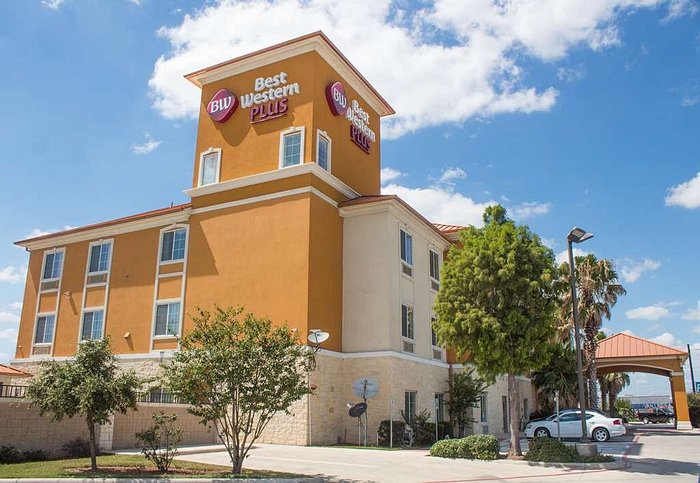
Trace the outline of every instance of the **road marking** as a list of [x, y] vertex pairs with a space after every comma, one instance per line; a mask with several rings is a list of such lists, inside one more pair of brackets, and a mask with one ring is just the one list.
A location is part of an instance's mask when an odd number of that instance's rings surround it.
[[326, 461], [312, 460], [293, 459], [289, 458], [271, 457], [254, 455], [250, 455], [250, 458], [261, 459], [284, 461], [298, 462], [303, 463], [314, 463], [332, 465], [351, 466], [355, 467], [372, 468], [376, 468], [376, 466], [372, 465], [355, 464]]

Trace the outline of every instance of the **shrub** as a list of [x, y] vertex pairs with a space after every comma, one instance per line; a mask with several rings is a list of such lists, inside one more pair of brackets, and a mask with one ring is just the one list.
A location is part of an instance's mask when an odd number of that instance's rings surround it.
[[593, 456], [585, 457], [579, 455], [575, 447], [551, 438], [536, 438], [530, 442], [529, 449], [524, 458], [529, 461], [567, 463], [585, 463], [608, 462], [614, 461], [613, 457], [609, 455], [599, 454]]
[[90, 456], [90, 443], [79, 437], [63, 445], [63, 450], [68, 458], [77, 458]]
[[[378, 429], [379, 437], [379, 445], [388, 447], [390, 443], [389, 431], [390, 427], [389, 420], [382, 420]], [[404, 421], [395, 421], [393, 423], [393, 446], [396, 447], [401, 446], [402, 442], [405, 425]]]
[[550, 462], [555, 462], [564, 463], [575, 462], [578, 454], [574, 446], [569, 446], [558, 440], [544, 437], [542, 438], [536, 438], [530, 442], [529, 448], [527, 453], [524, 458], [529, 461]]
[[471, 456], [464, 453], [466, 446], [462, 444], [462, 439], [449, 439], [447, 440], [441, 440], [435, 443], [430, 449], [430, 455], [434, 457], [451, 458], [470, 458]]
[[435, 457], [452, 458], [471, 459], [490, 460], [497, 459], [499, 455], [499, 444], [497, 439], [491, 435], [472, 435], [464, 438], [438, 441], [430, 448], [430, 455]]
[[0, 464], [4, 464], [17, 463], [24, 461], [24, 458], [21, 452], [16, 448], [12, 446], [0, 446]]
[[46, 451], [39, 449], [33, 450], [26, 450], [22, 452], [23, 458], [26, 461], [32, 462], [33, 461], [45, 461], [50, 459], [50, 453]]
[[688, 403], [691, 423], [692, 427], [696, 428], [700, 428], [700, 393], [688, 393]]
[[136, 438], [146, 459], [154, 463], [160, 471], [167, 472], [171, 463], [177, 453], [177, 445], [181, 442], [183, 430], [175, 427], [174, 424], [177, 419], [177, 414], [171, 414], [167, 415], [162, 411], [152, 414], [154, 424], [145, 430], [141, 432], [136, 433]]
[[463, 439], [473, 457], [473, 458], [481, 460], [492, 460], [497, 459], [499, 455], [500, 447], [498, 440], [492, 435], [471, 435]]

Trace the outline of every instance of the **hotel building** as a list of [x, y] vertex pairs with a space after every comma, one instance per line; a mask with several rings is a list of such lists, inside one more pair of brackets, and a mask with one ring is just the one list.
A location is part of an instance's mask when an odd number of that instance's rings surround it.
[[[456, 241], [459, 227], [433, 224], [397, 196], [380, 195], [380, 119], [394, 110], [320, 31], [189, 74], [186, 79], [202, 89], [192, 179], [188, 203], [16, 242], [31, 253], [13, 367], [35, 373], [39, 361], [50, 357], [59, 360], [73, 356], [81, 340], [109, 337], [120, 363], [145, 375], [156, 375], [177, 348], [176, 335], [188, 332], [194, 309], [234, 305], [296, 329], [303, 338], [312, 328], [329, 332], [310, 382], [316, 393], [295, 403], [292, 416], [279, 416], [269, 425], [263, 441], [296, 444], [329, 444], [357, 438], [357, 421], [347, 415], [347, 403], [359, 402], [351, 383], [364, 376], [379, 383], [378, 395], [369, 401], [369, 436], [373, 442], [380, 421], [426, 410], [446, 420], [444, 397], [450, 372], [463, 370], [437, 342], [431, 329], [432, 308], [440, 283], [440, 266], [447, 248]], [[498, 380], [482, 398], [482, 407], [475, 410], [475, 432], [504, 433], [507, 391], [504, 380]], [[529, 381], [521, 379], [521, 407], [533, 409], [534, 395]]]

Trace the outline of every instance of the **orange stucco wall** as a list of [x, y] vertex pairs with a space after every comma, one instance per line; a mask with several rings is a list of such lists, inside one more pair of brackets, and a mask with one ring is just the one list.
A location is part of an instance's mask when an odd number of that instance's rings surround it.
[[[105, 332], [116, 354], [140, 354], [177, 347], [173, 338], [152, 340], [154, 300], [179, 298], [183, 294], [183, 331], [190, 329], [196, 308], [210, 309], [214, 306], [244, 305], [247, 310], [298, 330], [303, 342], [312, 327], [332, 333], [324, 348], [341, 351], [342, 341], [343, 223], [337, 208], [312, 192], [198, 213], [197, 209], [310, 186], [337, 202], [346, 201], [346, 195], [311, 172], [192, 198], [193, 212], [185, 223], [189, 226], [187, 262], [158, 266], [160, 232], [165, 225], [112, 236], [113, 242], [110, 278], [107, 287], [84, 289], [89, 240], [66, 245], [60, 295], [41, 296], [41, 307], [52, 309], [58, 299], [59, 307], [52, 355], [65, 356], [74, 354], [78, 345], [82, 308], [106, 305]], [[313, 51], [203, 86], [192, 185], [198, 185], [200, 153], [211, 147], [222, 150], [220, 182], [279, 169], [280, 132], [293, 126], [305, 128], [304, 163], [316, 162], [317, 129], [324, 130], [331, 139], [331, 174], [362, 194], [378, 194], [380, 189], [379, 116], [343, 81], [349, 100], [357, 100], [370, 117], [369, 126], [377, 135], [368, 155], [350, 139], [350, 124], [344, 117], [332, 115], [324, 94], [327, 84], [343, 80], [334, 69]], [[217, 90], [227, 88], [239, 97], [254, 91], [255, 78], [286, 72], [288, 83], [299, 83], [300, 93], [288, 97], [289, 111], [285, 116], [251, 125], [249, 111], [241, 106], [226, 123], [214, 123], [206, 112], [206, 105]], [[43, 250], [31, 252], [16, 358], [30, 357]], [[157, 278], [157, 274], [175, 275]]]
[[[377, 136], [369, 154], [365, 153], [350, 140], [350, 124], [342, 116], [334, 117], [331, 113], [325, 98], [325, 87], [331, 82], [343, 79], [315, 52], [310, 52], [202, 86], [198, 131], [193, 174], [193, 186], [198, 186], [200, 154], [210, 148], [222, 148], [220, 180], [224, 181], [278, 169], [279, 159], [280, 132], [292, 127], [305, 126], [304, 163], [316, 162], [316, 129], [326, 130], [332, 141], [332, 153], [331, 172], [361, 194], [378, 194], [380, 187], [379, 116], [345, 83], [346, 92], [350, 99], [357, 99], [370, 116], [370, 126]], [[223, 124], [211, 120], [205, 107], [217, 91], [224, 87], [239, 97], [254, 91], [255, 78], [273, 76], [286, 71], [288, 83], [299, 83], [300, 93], [288, 97], [289, 109], [285, 116], [251, 125], [249, 116], [251, 108], [245, 109], [240, 104], [235, 113]]]

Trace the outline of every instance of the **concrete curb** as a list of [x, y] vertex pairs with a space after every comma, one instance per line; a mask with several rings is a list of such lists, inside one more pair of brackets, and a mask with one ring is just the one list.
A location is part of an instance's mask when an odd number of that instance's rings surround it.
[[530, 466], [570, 469], [589, 470], [613, 470], [622, 469], [627, 465], [621, 458], [612, 462], [588, 463], [560, 463], [532, 462], [523, 460], [523, 462], [528, 464]]
[[104, 483], [119, 483], [132, 482], [136, 481], [140, 483], [161, 483], [165, 482], [176, 483], [228, 483], [232, 482], [241, 483], [323, 483], [324, 480], [320, 478], [296, 478], [274, 479], [252, 479], [248, 478], [234, 479], [227, 479], [217, 478], [213, 479], [201, 478], [145, 478], [141, 479], [135, 478], [35, 478], [12, 478], [10, 479], [0, 479], [0, 483], [57, 483], [62, 482], [81, 483], [94, 483], [98, 481]]

